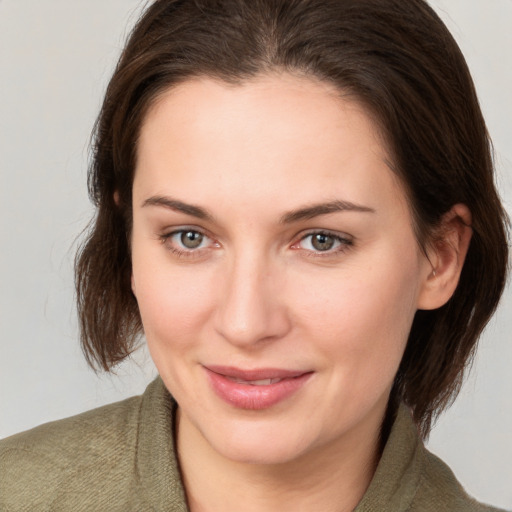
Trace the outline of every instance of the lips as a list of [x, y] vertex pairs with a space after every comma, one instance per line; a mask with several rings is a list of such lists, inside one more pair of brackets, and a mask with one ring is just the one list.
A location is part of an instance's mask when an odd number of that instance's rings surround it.
[[225, 376], [229, 379], [240, 384], [251, 385], [256, 386], [260, 386], [273, 384], [277, 382], [279, 382], [283, 379], [278, 378], [272, 379], [266, 379], [254, 380], [250, 381]]
[[309, 379], [313, 372], [269, 368], [253, 370], [243, 370], [238, 368], [221, 366], [204, 366], [211, 387], [218, 397], [232, 406], [242, 409], [251, 410], [260, 410], [269, 408], [287, 399], [300, 390]]

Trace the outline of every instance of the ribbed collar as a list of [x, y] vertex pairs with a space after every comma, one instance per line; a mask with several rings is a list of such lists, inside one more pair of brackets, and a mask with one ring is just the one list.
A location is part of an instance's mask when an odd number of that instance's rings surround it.
[[[142, 397], [138, 426], [137, 467], [141, 488], [147, 502], [157, 511], [188, 512], [186, 500], [175, 450], [174, 435], [174, 421], [176, 404], [159, 376], [147, 388]], [[418, 487], [425, 456], [425, 451], [416, 427], [407, 408], [401, 405], [375, 474], [367, 491], [354, 512], [404, 512], [409, 508]]]

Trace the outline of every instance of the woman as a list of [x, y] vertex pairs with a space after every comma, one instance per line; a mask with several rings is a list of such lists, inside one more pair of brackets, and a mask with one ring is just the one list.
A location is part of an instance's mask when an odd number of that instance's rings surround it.
[[496, 307], [504, 285], [507, 260], [506, 217], [495, 190], [487, 133], [464, 59], [443, 24], [422, 0], [306, 1], [157, 1], [147, 9], [131, 36], [108, 88], [97, 126], [89, 191], [98, 209], [95, 224], [77, 259], [77, 288], [84, 351], [90, 363], [108, 371], [132, 351], [143, 331], [160, 376], [144, 395], [5, 439], [0, 446], [0, 461], [7, 471], [0, 488], [0, 504], [8, 510], [431, 510], [493, 510], [472, 500], [443, 463], [421, 445], [435, 418], [457, 393], [460, 379], [480, 333]]

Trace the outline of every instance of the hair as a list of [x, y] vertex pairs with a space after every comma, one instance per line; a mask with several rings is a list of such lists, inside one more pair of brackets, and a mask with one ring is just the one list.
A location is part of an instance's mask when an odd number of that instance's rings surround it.
[[140, 127], [149, 108], [164, 91], [193, 78], [206, 77], [237, 85], [267, 72], [287, 72], [328, 82], [366, 107], [381, 130], [391, 154], [393, 170], [401, 180], [409, 202], [418, 243], [425, 249], [445, 215], [455, 203], [464, 203], [471, 210], [473, 236], [456, 291], [446, 305], [433, 311], [417, 311], [391, 395], [390, 403], [406, 402], [424, 436], [428, 435], [433, 421], [455, 398], [481, 332], [495, 310], [505, 285], [508, 255], [507, 218], [495, 188], [491, 145], [468, 67], [452, 35], [432, 9], [422, 0], [158, 0], [151, 3], [132, 31], [109, 84], [95, 128], [92, 160], [88, 177], [89, 193], [97, 212], [76, 258], [76, 284], [82, 348], [90, 367], [109, 371], [137, 347], [143, 330], [137, 304], [131, 289], [130, 237], [132, 218], [132, 187]]

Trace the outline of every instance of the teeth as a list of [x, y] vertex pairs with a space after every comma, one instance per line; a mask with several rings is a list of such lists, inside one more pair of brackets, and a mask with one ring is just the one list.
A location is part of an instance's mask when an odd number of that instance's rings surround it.
[[280, 381], [283, 380], [279, 378], [269, 379], [265, 379], [250, 381], [246, 381], [241, 379], [235, 378], [230, 378], [230, 380], [242, 384], [256, 386], [260, 386], [269, 385]]

